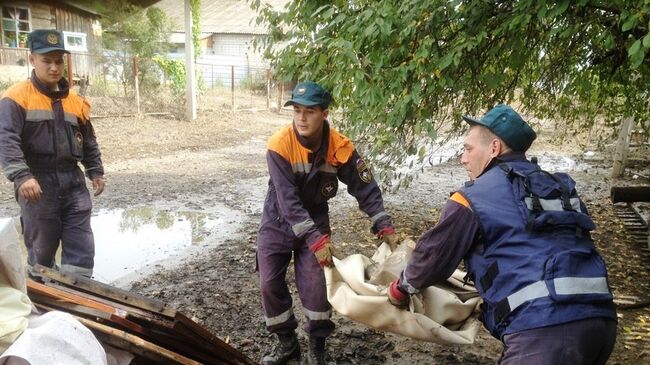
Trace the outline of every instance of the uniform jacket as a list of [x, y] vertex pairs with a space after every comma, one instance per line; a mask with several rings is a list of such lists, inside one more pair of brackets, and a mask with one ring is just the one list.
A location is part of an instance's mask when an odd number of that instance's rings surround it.
[[368, 167], [356, 151], [352, 142], [325, 122], [321, 147], [315, 153], [306, 147], [306, 141], [297, 133], [292, 124], [283, 128], [270, 138], [267, 147], [267, 161], [270, 175], [269, 188], [264, 207], [262, 226], [273, 220], [286, 221], [297, 238], [305, 238], [309, 245], [318, 239], [322, 234], [329, 233], [328, 206], [327, 201], [337, 194], [339, 180], [346, 184], [348, 192], [356, 198], [361, 209], [372, 218], [374, 231], [391, 225], [390, 218], [384, 209], [381, 192]]
[[50, 91], [33, 73], [31, 79], [15, 84], [6, 91], [0, 101], [0, 163], [7, 178], [18, 186], [38, 172], [70, 171], [76, 168], [78, 161], [82, 163], [89, 179], [104, 175], [100, 152], [89, 116], [90, 106], [86, 99], [69, 89], [67, 81], [63, 78], [59, 83], [59, 91]]
[[[596, 252], [588, 232], [593, 226], [577, 196], [572, 196], [576, 212], [551, 212], [554, 219], [548, 220], [549, 215], [537, 216], [538, 232], [529, 228], [529, 209], [520, 193], [497, 162], [493, 163], [478, 179], [451, 196], [437, 225], [421, 237], [407, 266], [402, 274], [400, 286], [406, 291], [412, 293], [446, 279], [464, 257], [467, 269], [484, 301], [482, 313], [484, 323], [495, 337], [500, 338], [505, 334], [593, 317], [616, 318], [614, 307], [607, 283], [607, 274], [601, 257]], [[521, 169], [537, 166], [525, 161], [522, 154], [503, 157]], [[544, 226], [541, 221], [554, 221], [560, 229]], [[578, 220], [585, 228], [577, 229]], [[578, 263], [574, 267], [569, 262]]]
[[606, 265], [596, 250], [588, 232], [595, 227], [575, 191], [575, 182], [566, 174], [551, 175], [540, 171], [538, 165], [525, 161], [513, 161], [492, 167], [473, 183], [465, 186], [460, 192], [480, 221], [482, 238], [466, 256], [467, 269], [484, 301], [482, 311], [483, 322], [495, 337], [528, 329], [550, 326], [593, 317], [608, 317], [616, 319], [612, 295], [608, 286]]

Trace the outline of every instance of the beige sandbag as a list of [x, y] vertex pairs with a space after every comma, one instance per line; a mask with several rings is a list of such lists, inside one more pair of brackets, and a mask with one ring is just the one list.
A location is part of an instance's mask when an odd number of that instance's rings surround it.
[[20, 240], [12, 219], [0, 219], [0, 355], [4, 352], [28, 326], [28, 321], [27, 317], [31, 312], [32, 307], [31, 302], [26, 294], [26, 290], [21, 252], [20, 249]]
[[19, 290], [6, 286], [0, 286], [0, 355], [9, 347], [28, 326], [28, 321], [27, 317], [31, 311], [31, 303], [26, 294]]
[[353, 320], [374, 328], [399, 334], [415, 339], [443, 344], [472, 344], [481, 325], [477, 318], [476, 311], [481, 300], [473, 286], [463, 284], [464, 273], [458, 270], [454, 274], [445, 284], [426, 288], [420, 295], [412, 296], [409, 309], [399, 309], [389, 303], [386, 294], [387, 286], [403, 269], [415, 246], [413, 240], [406, 240], [392, 253], [386, 243], [379, 247], [372, 259], [359, 254], [349, 256], [341, 260], [334, 259], [335, 267], [325, 269], [327, 283], [328, 299], [334, 309], [341, 314]]

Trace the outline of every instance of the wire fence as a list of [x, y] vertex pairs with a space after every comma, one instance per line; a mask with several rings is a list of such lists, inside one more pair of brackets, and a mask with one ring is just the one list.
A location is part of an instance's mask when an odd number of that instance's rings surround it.
[[[185, 83], [172, 75], [166, 75], [158, 63], [153, 60], [106, 53], [102, 55], [74, 52], [66, 57], [65, 75], [79, 93], [90, 98], [93, 104], [93, 114], [103, 116], [152, 113], [184, 114], [185, 106]], [[233, 64], [225, 64], [212, 61], [204, 62], [195, 63], [197, 86], [197, 107], [199, 111], [215, 109], [246, 110], [278, 110], [289, 95], [285, 90], [290, 90], [291, 85], [282, 85], [274, 79], [270, 69], [261, 65]], [[28, 63], [28, 49], [0, 48], [0, 85], [5, 88], [12, 83], [29, 77], [32, 68]]]

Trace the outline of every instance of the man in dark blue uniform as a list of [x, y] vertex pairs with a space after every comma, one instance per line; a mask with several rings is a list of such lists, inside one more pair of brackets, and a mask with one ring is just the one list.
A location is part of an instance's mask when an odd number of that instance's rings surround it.
[[482, 297], [481, 320], [492, 335], [505, 343], [500, 364], [552, 365], [605, 364], [615, 344], [617, 319], [604, 261], [595, 248], [589, 232], [595, 227], [575, 189], [575, 182], [565, 173], [550, 174], [541, 170], [537, 164], [526, 159], [525, 153], [537, 136], [531, 127], [508, 105], [497, 105], [480, 119], [463, 117], [471, 125], [465, 139], [461, 162], [472, 180], [450, 197], [436, 226], [421, 236], [406, 268], [388, 289], [389, 301], [398, 306], [408, 306], [410, 296], [421, 289], [445, 280], [464, 258], [468, 274]]
[[399, 242], [390, 217], [384, 209], [381, 192], [364, 160], [360, 157], [351, 141], [329, 125], [327, 118], [331, 94], [315, 82], [301, 82], [294, 88], [291, 100], [285, 104], [294, 106], [293, 123], [284, 127], [268, 140], [267, 159], [270, 179], [257, 241], [257, 258], [265, 321], [268, 330], [278, 335], [278, 345], [261, 360], [264, 365], [284, 364], [291, 359], [300, 358], [300, 350], [295, 331], [298, 325], [292, 309], [292, 300], [285, 278], [288, 266], [293, 255], [296, 283], [307, 321], [304, 328], [309, 335], [309, 352], [305, 364], [325, 364], [325, 340], [335, 328], [331, 318], [331, 307], [328, 301], [323, 266], [332, 266], [333, 246], [329, 238], [330, 230], [327, 201], [337, 194], [339, 180], [346, 184], [348, 192], [356, 198], [360, 207], [371, 219], [373, 232], [393, 247]]
[[61, 32], [50, 29], [39, 29], [29, 33], [28, 40], [30, 51], [29, 60], [34, 69], [30, 80], [18, 83], [7, 90], [0, 101], [0, 163], [7, 178], [14, 183], [17, 200], [21, 208], [21, 218], [30, 266], [40, 264], [49, 267], [55, 267], [55, 253], [62, 242], [61, 270], [91, 277], [94, 264], [94, 239], [90, 224], [92, 203], [79, 162], [84, 166], [86, 175], [92, 182], [96, 197], [104, 191], [103, 169], [100, 152], [89, 116], [91, 107], [86, 100], [71, 90], [63, 75], [65, 49]]

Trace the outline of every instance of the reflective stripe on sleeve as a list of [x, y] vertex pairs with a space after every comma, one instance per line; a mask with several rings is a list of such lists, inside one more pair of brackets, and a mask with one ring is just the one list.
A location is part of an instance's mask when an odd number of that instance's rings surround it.
[[7, 176], [10, 180], [11, 179], [18, 173], [29, 169], [28, 165], [23, 162], [19, 162], [21, 163], [17, 163], [8, 165], [3, 169], [6, 177]]
[[296, 236], [299, 236], [306, 231], [315, 225], [314, 221], [310, 218], [308, 218], [308, 219], [302, 222], [298, 223], [293, 226], [292, 225], [292, 230]]
[[383, 211], [381, 212], [380, 212], [371, 217], [371, 220], [373, 224], [378, 220], [383, 217], [386, 216], [388, 216], [388, 213], [384, 211]]
[[287, 321], [293, 316], [293, 312], [291, 308], [290, 309], [284, 312], [277, 316], [271, 317], [264, 316], [265, 320], [266, 326], [272, 326], [281, 324]]
[[332, 313], [331, 309], [327, 311], [323, 312], [312, 311], [305, 308], [303, 308], [305, 314], [308, 319], [313, 320], [327, 320], [331, 318]]

